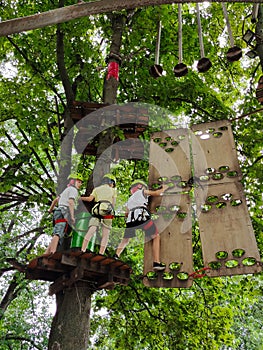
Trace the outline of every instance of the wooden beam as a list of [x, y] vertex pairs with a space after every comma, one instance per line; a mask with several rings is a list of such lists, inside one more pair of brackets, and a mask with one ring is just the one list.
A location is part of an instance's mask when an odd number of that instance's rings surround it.
[[[116, 0], [112, 1], [106, 0], [98, 0], [100, 1], [84, 2], [69, 6], [52, 10], [38, 14], [9, 20], [0, 23], [0, 36], [5, 36], [13, 34], [36, 29], [48, 26], [70, 21], [74, 19], [97, 14], [115, 11], [119, 11], [125, 9], [132, 9], [137, 7], [158, 6], [166, 4], [179, 3], [201, 3], [206, 0]], [[221, 2], [244, 3], [256, 3], [260, 0], [208, 0], [211, 2]]]

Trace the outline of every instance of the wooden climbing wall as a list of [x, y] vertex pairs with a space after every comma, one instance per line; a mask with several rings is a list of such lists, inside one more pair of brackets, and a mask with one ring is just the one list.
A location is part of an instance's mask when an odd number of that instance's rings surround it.
[[[151, 189], [158, 189], [163, 183], [168, 184], [169, 188], [162, 197], [153, 197], [150, 206], [151, 212], [159, 231], [161, 239], [160, 258], [166, 265], [165, 271], [153, 273], [152, 240], [145, 242], [144, 269], [144, 285], [151, 287], [191, 287], [193, 279], [198, 276], [193, 270], [192, 233], [191, 210], [195, 211], [199, 226], [203, 258], [203, 266], [201, 276], [205, 275], [211, 277], [256, 273], [262, 270], [259, 253], [241, 182], [242, 176], [237, 156], [230, 122], [223, 120], [215, 122], [199, 124], [192, 126], [191, 130], [185, 129], [170, 130], [154, 133], [151, 138], [150, 149], [149, 185]], [[193, 195], [192, 203], [190, 199], [190, 190]]]
[[261, 271], [260, 257], [247, 207], [242, 185], [240, 181], [242, 177], [237, 156], [230, 122], [223, 120], [215, 122], [199, 124], [193, 126], [191, 135], [193, 154], [193, 161], [196, 184], [195, 189], [195, 196], [200, 233], [203, 257], [205, 267], [209, 267], [206, 273], [209, 276], [223, 276], [254, 273]]
[[145, 242], [144, 267], [144, 285], [151, 287], [190, 287], [192, 284], [192, 280], [189, 276], [193, 270], [192, 251], [192, 237], [191, 206], [188, 181], [191, 176], [190, 157], [190, 152], [187, 128], [154, 133], [151, 138], [150, 147], [150, 159], [149, 182], [150, 188], [155, 189], [159, 188], [162, 183], [168, 184], [169, 188], [162, 197], [152, 197], [152, 201], [150, 205], [152, 216], [157, 226], [161, 240], [160, 256], [162, 262], [166, 264], [166, 271], [158, 272], [153, 272], [152, 267], [153, 260], [152, 253], [152, 241]]

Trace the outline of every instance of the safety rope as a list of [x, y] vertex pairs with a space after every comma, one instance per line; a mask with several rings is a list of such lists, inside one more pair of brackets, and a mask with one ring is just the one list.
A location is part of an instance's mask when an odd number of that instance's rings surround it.
[[205, 267], [200, 269], [199, 269], [188, 275], [189, 277], [193, 277], [194, 279], [199, 278], [207, 277], [207, 274], [205, 273], [201, 273], [206, 271], [211, 269], [209, 267]]

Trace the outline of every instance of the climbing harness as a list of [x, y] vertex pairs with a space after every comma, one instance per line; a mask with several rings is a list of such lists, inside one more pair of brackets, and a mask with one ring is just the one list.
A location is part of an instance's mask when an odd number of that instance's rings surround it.
[[60, 209], [59, 207], [55, 209], [53, 213], [53, 223], [54, 225], [61, 222], [68, 222], [68, 221], [64, 216], [62, 213], [61, 207]]
[[104, 200], [103, 200], [96, 203], [95, 204], [92, 209], [91, 212], [93, 216], [98, 218], [101, 219], [113, 219], [114, 217], [114, 209], [112, 203], [108, 201]]
[[[54, 228], [56, 226], [60, 232], [63, 230], [64, 235], [69, 234], [71, 230], [71, 228], [68, 222], [68, 219], [64, 217], [63, 212], [62, 214], [62, 209], [59, 207], [55, 209], [53, 213], [53, 224]], [[66, 225], [64, 226], [61, 225], [61, 231], [59, 229], [60, 224], [64, 224]], [[58, 232], [55, 233], [58, 234]]]
[[[138, 206], [130, 210], [131, 216], [131, 222], [144, 222], [150, 219], [151, 216], [149, 211], [146, 207], [142, 206]], [[140, 211], [136, 213], [136, 210], [138, 210]]]

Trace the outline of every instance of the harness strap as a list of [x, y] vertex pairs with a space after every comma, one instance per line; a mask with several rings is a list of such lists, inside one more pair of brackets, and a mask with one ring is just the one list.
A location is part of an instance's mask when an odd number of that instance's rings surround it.
[[135, 211], [137, 209], [142, 209], [148, 212], [148, 211], [147, 207], [141, 206], [137, 206], [139, 207], [135, 207], [131, 209], [131, 211]]
[[[149, 211], [146, 207], [142, 206], [137, 206], [139, 207], [136, 207], [130, 210], [131, 214], [131, 221], [134, 221], [138, 219], [138, 218], [142, 218], [145, 211], [146, 213], [146, 214], [150, 216], [150, 212]], [[135, 212], [137, 209], [141, 209], [142, 210], [141, 215], [140, 213], [136, 219], [135, 217]]]
[[153, 224], [153, 222], [151, 221], [147, 221], [149, 222], [146, 222], [145, 226], [144, 224], [144, 229], [146, 229], [146, 230], [150, 228]]
[[[110, 219], [114, 218], [114, 209], [112, 203], [110, 201], [102, 200], [96, 203], [92, 209], [92, 215], [100, 219]], [[108, 206], [108, 210], [107, 209], [105, 214], [107, 215], [101, 215], [100, 212], [100, 207], [102, 203], [106, 203]], [[105, 211], [103, 208], [102, 211], [104, 210]], [[107, 212], [109, 213], [107, 214], [106, 214]], [[110, 213], [112, 212], [113, 214]]]
[[60, 218], [62, 219], [57, 219], [55, 220], [55, 224], [62, 222], [68, 222], [68, 220], [64, 218]]
[[153, 221], [152, 220], [148, 220], [150, 221], [147, 221], [144, 225], [143, 229], [147, 232], [148, 232], [149, 235], [153, 236], [157, 236], [158, 234], [157, 228]]
[[102, 216], [103, 219], [113, 219], [114, 217], [114, 215], [105, 215], [107, 216]]

